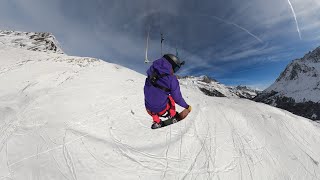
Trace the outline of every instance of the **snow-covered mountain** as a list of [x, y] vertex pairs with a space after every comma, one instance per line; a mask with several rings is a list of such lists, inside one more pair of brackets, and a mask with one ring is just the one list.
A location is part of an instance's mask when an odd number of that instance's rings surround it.
[[50, 33], [42, 32], [35, 33], [31, 32], [9, 31], [6, 31], [0, 30], [0, 36], [1, 40], [0, 44], [11, 47], [16, 47], [25, 49], [29, 50], [46, 52], [48, 51], [50, 52], [63, 53], [58, 42], [54, 36]]
[[[193, 106], [193, 110], [185, 120], [167, 127], [155, 130], [150, 129], [152, 118], [144, 111], [143, 88], [145, 76], [123, 67], [96, 59], [69, 56], [51, 51], [46, 52], [29, 50], [22, 47], [0, 43], [0, 179], [8, 180], [43, 179], [49, 180], [56, 179], [96, 180], [103, 179], [257, 179], [320, 179], [320, 129], [316, 123], [283, 110], [261, 103], [257, 103], [246, 99], [209, 97], [191, 86], [183, 85], [181, 89], [186, 101]], [[8, 38], [1, 36], [0, 42]]]
[[255, 99], [257, 101], [262, 102], [278, 107], [288, 110], [296, 114], [312, 119], [319, 120], [320, 118], [320, 51], [320, 46], [313, 51], [306, 54], [303, 58], [297, 59], [291, 62], [281, 74], [275, 82]]
[[185, 76], [187, 77], [183, 77], [179, 78], [181, 84], [186, 86], [186, 88], [192, 88], [195, 90], [199, 89], [198, 90], [202, 91], [205, 95], [217, 97], [241, 98], [249, 99], [253, 99], [261, 91], [251, 89], [251, 88], [244, 86], [237, 86], [233, 87], [231, 86], [227, 86], [218, 82], [218, 81], [207, 76], [193, 77], [195, 76]]

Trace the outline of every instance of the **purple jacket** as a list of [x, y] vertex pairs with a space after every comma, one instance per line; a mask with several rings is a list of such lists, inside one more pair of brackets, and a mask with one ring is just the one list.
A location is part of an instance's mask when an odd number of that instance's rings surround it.
[[146, 78], [146, 80], [144, 88], [145, 102], [145, 107], [152, 112], [157, 113], [163, 111], [166, 107], [169, 101], [168, 99], [168, 95], [171, 95], [175, 102], [182, 107], [187, 108], [188, 108], [188, 106], [181, 94], [179, 83], [176, 76], [171, 73], [172, 69], [172, 67], [170, 63], [164, 58], [161, 58], [153, 62], [152, 66], [147, 70], [147, 74], [149, 77], [152, 73], [152, 69], [157, 69], [160, 74], [168, 74], [170, 75], [160, 78], [157, 82], [157, 84], [168, 88], [172, 91], [168, 92], [165, 92], [165, 91], [153, 86]]

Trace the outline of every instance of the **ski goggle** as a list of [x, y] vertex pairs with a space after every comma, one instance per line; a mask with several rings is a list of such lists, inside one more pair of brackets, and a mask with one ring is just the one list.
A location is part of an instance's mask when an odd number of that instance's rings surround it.
[[178, 65], [173, 68], [174, 73], [175, 73], [179, 70], [181, 66], [185, 64], [185, 61], [183, 61], [180, 65], [179, 67]]
[[180, 67], [183, 65], [184, 65], [185, 62], [183, 60], [181, 64], [180, 62], [180, 66], [177, 65], [177, 66], [173, 68], [173, 72], [177, 73], [175, 72], [179, 71]]
[[173, 70], [175, 74], [180, 68], [180, 66], [175, 66]]

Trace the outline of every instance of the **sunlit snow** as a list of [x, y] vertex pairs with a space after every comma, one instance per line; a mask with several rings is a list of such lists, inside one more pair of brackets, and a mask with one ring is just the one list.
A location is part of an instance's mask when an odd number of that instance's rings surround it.
[[[0, 44], [0, 179], [75, 179], [79, 180], [98, 179], [260, 179], [320, 179], [320, 130], [313, 122], [280, 109], [248, 100], [230, 97], [222, 98], [206, 96], [186, 82], [181, 84], [182, 93], [188, 103], [192, 105], [193, 110], [185, 120], [167, 127], [155, 130], [150, 129], [152, 120], [145, 111], [144, 105], [143, 88], [145, 76], [123, 67], [96, 59], [69, 56], [51, 51], [33, 51], [4, 43]], [[7, 36], [1, 36], [0, 42], [6, 41]]]

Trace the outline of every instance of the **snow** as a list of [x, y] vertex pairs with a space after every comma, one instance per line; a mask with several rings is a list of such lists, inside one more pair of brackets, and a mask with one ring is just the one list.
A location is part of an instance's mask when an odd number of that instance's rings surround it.
[[180, 81], [181, 85], [185, 87], [185, 88], [192, 89], [195, 91], [201, 92], [198, 87], [203, 88], [210, 90], [214, 90], [213, 89], [218, 91], [227, 97], [231, 97], [238, 98], [238, 96], [232, 92], [230, 90], [228, 87], [218, 82], [209, 82], [211, 83], [202, 82], [202, 78], [200, 77], [187, 77], [189, 78], [181, 79]]
[[8, 47], [15, 47], [36, 51], [40, 51], [45, 52], [49, 51], [50, 52], [63, 53], [63, 52], [60, 47], [59, 43], [53, 35], [49, 33], [37, 33], [31, 32], [11, 31], [6, 31], [0, 30], [0, 45], [4, 45]]
[[233, 87], [227, 86], [218, 82], [214, 80], [212, 80], [209, 82], [204, 82], [207, 77], [205, 76], [195, 77], [191, 76], [189, 77], [181, 78], [180, 80], [180, 84], [186, 88], [201, 92], [199, 88], [203, 88], [210, 91], [216, 90], [222, 94], [226, 97], [233, 98], [238, 98], [242, 97], [251, 98], [255, 97], [258, 93], [246, 87]]
[[0, 44], [0, 179], [78, 179], [209, 179], [320, 179], [320, 128], [308, 120], [271, 106], [243, 99], [208, 97], [198, 90], [184, 83], [181, 89], [186, 101], [193, 106], [193, 110], [185, 120], [162, 129], [150, 130], [151, 119], [145, 111], [144, 105], [143, 88], [145, 76], [118, 65], [91, 58], [74, 57], [52, 52], [38, 52]]
[[314, 113], [311, 118], [314, 119], [318, 118], [317, 117], [316, 113], [315, 115]]

